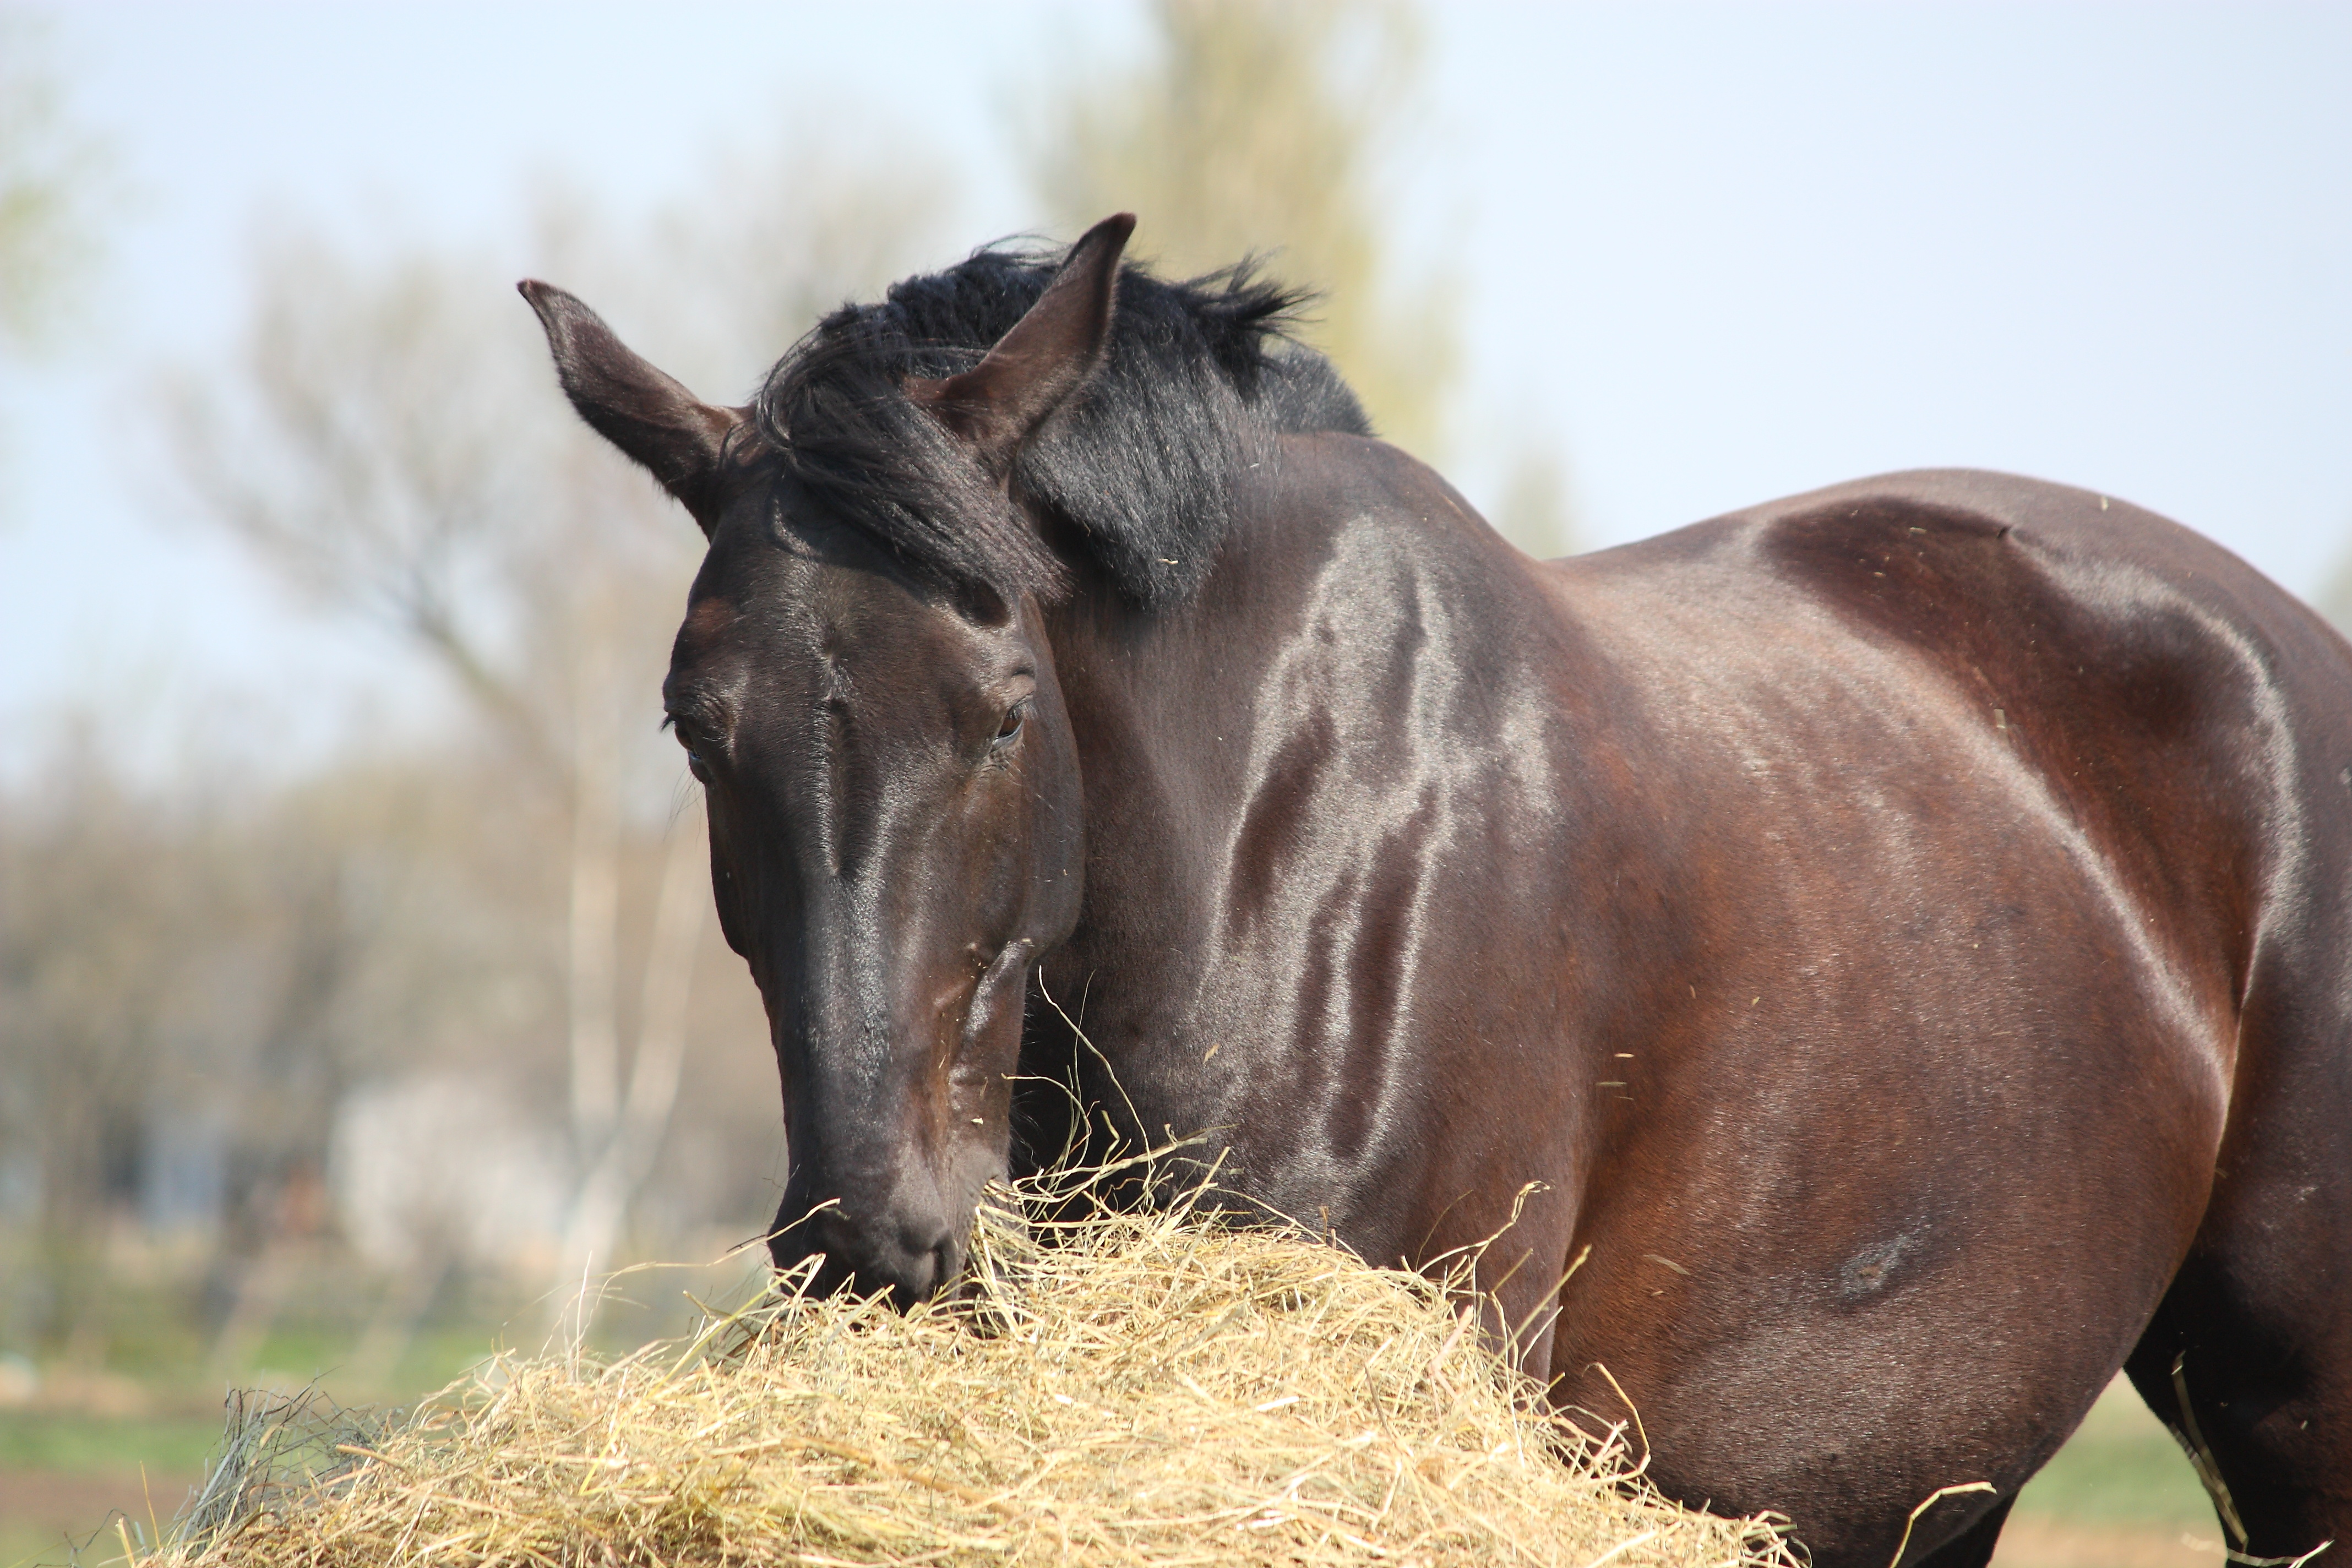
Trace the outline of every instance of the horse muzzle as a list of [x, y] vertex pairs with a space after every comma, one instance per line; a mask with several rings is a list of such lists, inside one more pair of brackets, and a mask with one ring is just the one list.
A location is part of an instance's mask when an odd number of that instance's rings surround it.
[[845, 1290], [860, 1295], [886, 1294], [901, 1311], [942, 1291], [961, 1275], [966, 1257], [969, 1220], [960, 1223], [935, 1205], [917, 1205], [909, 1209], [883, 1208], [861, 1215], [835, 1201], [809, 1210], [788, 1197], [768, 1238], [772, 1258], [780, 1274], [807, 1273], [810, 1293], [826, 1296]]

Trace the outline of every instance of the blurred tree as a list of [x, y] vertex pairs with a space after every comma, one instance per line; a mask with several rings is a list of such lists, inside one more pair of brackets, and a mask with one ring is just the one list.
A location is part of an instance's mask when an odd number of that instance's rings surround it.
[[[164, 1226], [218, 1218], [187, 1209], [178, 1185], [216, 1190], [236, 1166], [239, 1194], [262, 1202], [320, 1165], [330, 1113], [361, 1049], [384, 1037], [354, 1025], [351, 995], [381, 960], [380, 920], [353, 897], [354, 858], [368, 835], [350, 795], [331, 795], [331, 812], [253, 795], [196, 763], [166, 792], [131, 785], [85, 722], [73, 725], [0, 805], [0, 1154], [21, 1165], [51, 1296], [18, 1331], [51, 1342], [100, 1321], [94, 1262], [115, 1224], [133, 1215]], [[462, 966], [452, 965], [400, 1022], [410, 1026], [464, 992]]]
[[[1378, 198], [1385, 160], [1414, 116], [1422, 39], [1410, 10], [1377, 0], [1156, 0], [1148, 58], [1125, 72], [1096, 73], [1028, 127], [1030, 178], [1056, 226], [1072, 232], [1116, 209], [1138, 211], [1137, 254], [1176, 274], [1204, 272], [1256, 254], [1277, 274], [1321, 292], [1306, 335], [1333, 356], [1386, 437], [1433, 461], [1447, 448], [1445, 408], [1460, 366], [1459, 311], [1444, 280], [1398, 275], [1392, 218]], [[1527, 437], [1507, 456], [1491, 521], [1513, 542], [1541, 558], [1573, 552], [1580, 545], [1563, 467], [1549, 442]]]
[[[660, 671], [701, 540], [685, 515], [578, 422], [556, 389], [537, 323], [494, 268], [426, 253], [360, 267], [315, 241], [293, 237], [265, 249], [242, 365], [231, 380], [182, 378], [170, 412], [183, 471], [206, 513], [280, 576], [327, 607], [356, 612], [438, 666], [465, 697], [505, 768], [494, 787], [531, 804], [533, 854], [562, 875], [526, 920], [556, 957], [563, 1082], [577, 1189], [554, 1273], [575, 1283], [591, 1262], [605, 1266], [666, 1134], [678, 1094], [693, 972], [709, 899], [698, 809], [678, 810], [680, 757], [654, 727]], [[908, 261], [941, 203], [919, 161], [898, 158], [884, 172], [801, 151], [763, 166], [722, 168], [706, 199], [653, 226], [651, 246], [620, 243], [576, 197], [545, 202], [539, 242], [544, 269], [596, 301], [656, 359], [718, 397], [741, 387], [844, 293], [873, 289]]]
[[65, 111], [64, 93], [51, 63], [47, 20], [17, 5], [0, 5], [0, 342], [24, 352], [47, 342], [58, 308], [71, 293], [71, 286], [98, 253], [89, 191], [101, 164], [95, 143], [74, 126]]
[[2352, 637], [2352, 546], [2347, 546], [2340, 554], [2336, 565], [2313, 601], [2314, 606], [2347, 637]]
[[498, 645], [500, 578], [520, 564], [522, 529], [543, 521], [544, 500], [525, 488], [548, 468], [553, 423], [530, 412], [538, 382], [493, 289], [494, 269], [416, 255], [366, 271], [312, 238], [282, 236], [257, 258], [257, 307], [232, 378], [183, 376], [173, 388], [173, 432], [182, 469], [210, 515], [315, 603], [360, 614], [432, 656], [533, 766], [556, 766], [558, 747], [539, 701], [527, 700]]
[[1072, 234], [1116, 209], [1138, 212], [1137, 254], [1178, 275], [1200, 273], [1262, 254], [1276, 274], [1322, 293], [1307, 336], [1335, 359], [1384, 436], [1425, 457], [1436, 457], [1444, 433], [1443, 408], [1459, 362], [1457, 313], [1448, 289], [1397, 275], [1391, 224], [1379, 195], [1383, 156], [1413, 104], [1422, 41], [1411, 13], [1399, 5], [1310, 0], [1155, 0], [1150, 55], [1133, 69], [1079, 75], [1082, 85], [1029, 130], [1031, 178], [1054, 223]]
[[1530, 440], [1522, 445], [1491, 518], [1496, 527], [1517, 546], [1542, 560], [1573, 553], [1580, 548], [1579, 532], [1571, 508], [1565, 466], [1551, 448]]
[[0, 1146], [18, 1167], [16, 1184], [32, 1202], [44, 1299], [13, 1302], [11, 1314], [36, 1341], [56, 1342], [90, 1319], [90, 1300], [103, 1289], [95, 1271], [108, 1208], [128, 1184], [174, 981], [173, 965], [155, 962], [160, 951], [190, 956], [204, 944], [190, 914], [226, 902], [213, 867], [173, 863], [172, 825], [124, 795], [78, 732], [48, 758], [40, 796], [12, 799], [0, 821]]

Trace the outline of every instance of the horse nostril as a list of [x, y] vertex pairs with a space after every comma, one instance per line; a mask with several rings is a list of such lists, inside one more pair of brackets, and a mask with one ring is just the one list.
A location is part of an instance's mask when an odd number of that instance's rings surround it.
[[912, 1224], [899, 1230], [895, 1255], [874, 1258], [877, 1271], [887, 1277], [900, 1300], [908, 1304], [935, 1297], [950, 1286], [961, 1263], [961, 1251], [954, 1235], [946, 1226], [936, 1224]]
[[813, 1255], [825, 1255], [810, 1283], [818, 1295], [846, 1289], [862, 1293], [883, 1291], [903, 1310], [948, 1289], [961, 1266], [962, 1253], [955, 1230], [938, 1215], [924, 1214], [863, 1225], [836, 1206], [827, 1206], [784, 1226], [769, 1237], [772, 1258], [780, 1269], [803, 1267]]

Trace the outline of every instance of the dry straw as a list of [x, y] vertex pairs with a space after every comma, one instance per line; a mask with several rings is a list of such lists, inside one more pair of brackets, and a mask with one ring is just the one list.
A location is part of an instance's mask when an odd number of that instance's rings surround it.
[[337, 1434], [295, 1407], [248, 1413], [242, 1467], [217, 1468], [210, 1513], [190, 1512], [153, 1568], [399, 1568], [449, 1565], [879, 1564], [1561, 1564], [1790, 1565], [1794, 1560], [1770, 1524], [1680, 1511], [1646, 1489], [1617, 1432], [1564, 1457], [1559, 1431], [1456, 1307], [1459, 1285], [1381, 1269], [1298, 1234], [1209, 1224], [1185, 1204], [1173, 1212], [1060, 1220], [1043, 1247], [1019, 1220], [983, 1219], [974, 1298], [900, 1314], [877, 1302], [786, 1294], [711, 1321], [701, 1335], [601, 1364], [579, 1356], [498, 1360], [386, 1428]]

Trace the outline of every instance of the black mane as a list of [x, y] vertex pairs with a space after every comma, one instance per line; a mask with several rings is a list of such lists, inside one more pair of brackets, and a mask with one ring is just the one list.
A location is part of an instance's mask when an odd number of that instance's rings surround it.
[[[1086, 388], [1054, 416], [1014, 461], [1015, 490], [1073, 523], [1089, 552], [1123, 592], [1144, 604], [1167, 604], [1188, 596], [1205, 573], [1230, 523], [1229, 485], [1242, 465], [1262, 459], [1275, 433], [1322, 430], [1370, 433], [1360, 405], [1329, 363], [1290, 335], [1304, 293], [1259, 279], [1246, 264], [1188, 282], [1166, 282], [1132, 265], [1122, 269], [1107, 361]], [[951, 584], [982, 585], [1002, 595], [1059, 590], [1064, 567], [942, 426], [904, 395], [908, 376], [943, 377], [970, 368], [1037, 300], [1062, 256], [990, 248], [950, 269], [894, 284], [881, 303], [846, 306], [828, 316], [774, 368], [755, 401], [756, 419], [793, 478], [845, 520], [889, 545], [917, 570]]]

